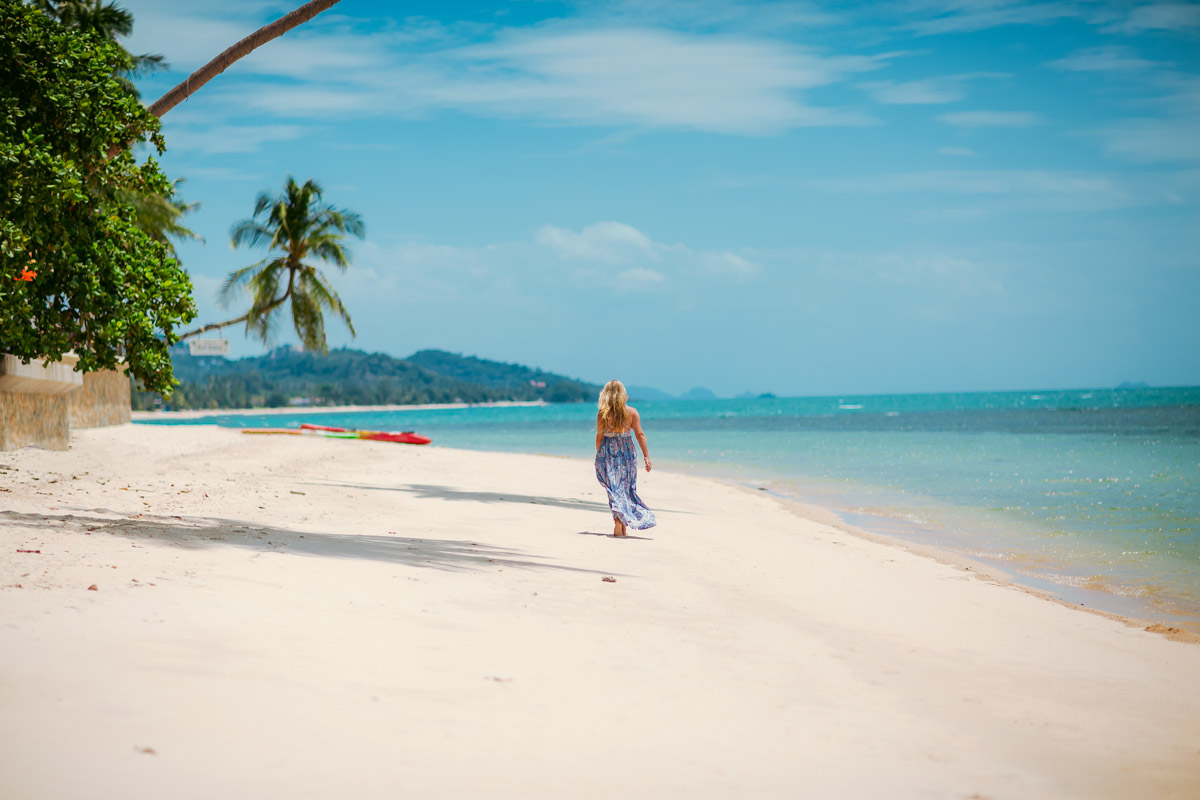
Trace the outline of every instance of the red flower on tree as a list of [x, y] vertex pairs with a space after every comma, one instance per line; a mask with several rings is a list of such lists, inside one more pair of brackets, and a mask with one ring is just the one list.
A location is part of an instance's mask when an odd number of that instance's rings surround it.
[[16, 280], [21, 281], [32, 281], [36, 277], [37, 273], [27, 267], [24, 267], [20, 275]]

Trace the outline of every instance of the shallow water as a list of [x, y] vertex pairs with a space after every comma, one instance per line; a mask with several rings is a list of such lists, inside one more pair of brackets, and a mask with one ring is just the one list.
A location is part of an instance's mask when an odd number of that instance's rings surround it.
[[[735, 480], [832, 508], [858, 526], [958, 551], [999, 565], [1027, 584], [1050, 590], [1067, 599], [1119, 613], [1153, 617], [1200, 630], [1200, 387], [1172, 389], [1102, 390], [770, 399], [639, 403], [656, 465]], [[217, 424], [238, 427], [294, 427], [304, 422], [387, 430], [414, 429], [433, 437], [435, 446], [592, 456], [594, 406], [576, 405], [268, 415], [221, 415], [187, 420], [161, 419], [148, 424]]]

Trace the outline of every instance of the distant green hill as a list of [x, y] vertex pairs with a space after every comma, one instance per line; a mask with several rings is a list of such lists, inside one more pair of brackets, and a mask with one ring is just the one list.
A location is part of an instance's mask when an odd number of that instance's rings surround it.
[[[167, 404], [172, 408], [185, 409], [344, 405], [419, 404], [453, 402], [531, 401], [566, 402], [594, 400], [600, 387], [563, 376], [519, 365], [501, 363], [434, 350], [424, 350], [407, 359], [349, 349], [332, 350], [326, 356], [282, 346], [262, 356], [232, 360], [221, 357], [190, 356], [184, 347], [173, 348], [172, 359], [179, 386]], [[164, 403], [158, 395], [134, 390], [134, 409], [156, 408]]]

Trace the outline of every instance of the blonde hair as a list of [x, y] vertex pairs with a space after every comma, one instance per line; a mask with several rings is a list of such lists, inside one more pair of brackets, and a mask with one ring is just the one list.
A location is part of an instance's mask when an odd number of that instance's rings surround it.
[[625, 388], [619, 380], [611, 380], [603, 388], [599, 396], [598, 407], [602, 430], [607, 431], [622, 431], [629, 426], [629, 414], [627, 404], [628, 396]]

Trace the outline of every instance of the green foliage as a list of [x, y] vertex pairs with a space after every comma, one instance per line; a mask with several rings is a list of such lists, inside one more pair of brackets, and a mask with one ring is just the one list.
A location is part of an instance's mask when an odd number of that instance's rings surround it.
[[349, 267], [349, 252], [344, 245], [347, 234], [362, 238], [365, 231], [361, 217], [356, 213], [336, 208], [324, 202], [322, 186], [310, 179], [300, 186], [289, 175], [279, 196], [260, 193], [256, 201], [253, 217], [234, 223], [231, 234], [233, 247], [267, 245], [268, 251], [276, 254], [229, 274], [220, 291], [220, 299], [227, 304], [240, 290], [249, 289], [252, 295], [251, 307], [245, 318], [247, 333], [253, 333], [264, 342], [269, 342], [280, 308], [289, 301], [294, 329], [306, 349], [324, 353], [327, 349], [324, 315], [327, 311], [337, 314], [354, 334], [350, 315], [328, 280], [310, 260], [323, 261], [343, 271]]
[[185, 179], [180, 178], [171, 182], [171, 194], [165, 195], [153, 193], [119, 192], [115, 196], [118, 201], [132, 206], [135, 215], [134, 220], [136, 225], [154, 240], [168, 244], [174, 256], [175, 252], [171, 239], [181, 240], [190, 240], [203, 242], [203, 238], [182, 224], [183, 216], [199, 208], [200, 202], [188, 203], [182, 200], [178, 189]]
[[[302, 398], [314, 405], [368, 405], [541, 400], [552, 402], [594, 401], [600, 387], [519, 365], [504, 364], [428, 350], [406, 359], [342, 348], [324, 355], [283, 347], [265, 356], [235, 360], [209, 357], [193, 357], [180, 347], [173, 351], [176, 372], [182, 384], [171, 399], [171, 406], [177, 409], [242, 408], [286, 405], [292, 398]], [[134, 408], [154, 408], [160, 401], [153, 394], [134, 391]], [[465, 374], [486, 375], [487, 384], [457, 377]], [[424, 362], [436, 362], [442, 370], [431, 369], [415, 362], [419, 359]], [[530, 375], [546, 386], [532, 385]]]
[[[65, 27], [79, 32], [93, 34], [103, 39], [119, 44], [119, 40], [132, 34], [134, 20], [131, 13], [114, 2], [104, 2], [100, 0], [33, 0], [31, 4], [48, 17], [57, 21]], [[154, 54], [133, 55], [122, 47], [122, 51], [129, 59], [128, 64], [113, 72], [119, 84], [136, 97], [139, 93], [128, 77], [165, 69], [168, 67], [162, 55]]]
[[[116, 45], [97, 36], [68, 29], [18, 0], [0, 0], [0, 350], [27, 360], [37, 358], [59, 359], [68, 349], [77, 352], [83, 372], [111, 368], [124, 356], [131, 374], [152, 390], [170, 391], [172, 376], [168, 345], [175, 340], [175, 327], [195, 317], [191, 283], [165, 243], [156, 241], [137, 227], [134, 207], [118, 199], [126, 192], [170, 197], [173, 189], [152, 158], [139, 165], [127, 148], [109, 160], [106, 151], [131, 139], [150, 140], [162, 150], [157, 121], [112, 75], [130, 67], [129, 57]], [[37, 273], [31, 280], [19, 280], [22, 274]]]

